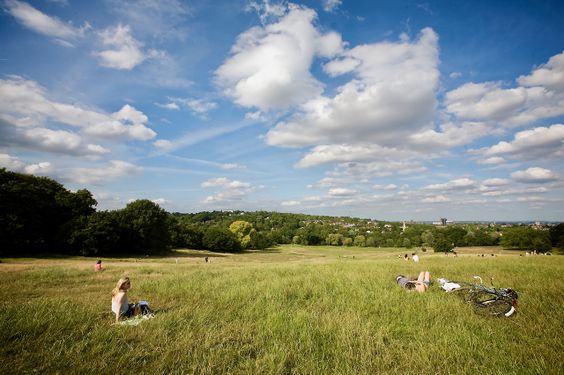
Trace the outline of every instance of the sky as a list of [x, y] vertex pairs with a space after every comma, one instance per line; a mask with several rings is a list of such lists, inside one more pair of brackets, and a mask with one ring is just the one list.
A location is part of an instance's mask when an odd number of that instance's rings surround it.
[[0, 0], [0, 168], [54, 178], [73, 191], [84, 188], [92, 192], [100, 210], [119, 209], [135, 199], [150, 199], [168, 211], [185, 213], [214, 210], [260, 210], [395, 220], [507, 221], [512, 220], [564, 221], [564, 1], [460, 1], [382, 1], [314, 0], [301, 2], [246, 0], [183, 1], [175, 0], [56, 0], [34, 1]]

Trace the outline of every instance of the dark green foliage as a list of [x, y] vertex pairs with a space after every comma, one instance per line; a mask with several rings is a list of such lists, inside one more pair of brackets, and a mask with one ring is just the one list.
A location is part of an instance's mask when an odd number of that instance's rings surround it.
[[560, 249], [564, 249], [564, 223], [561, 223], [557, 225], [550, 228], [549, 232], [552, 246]]
[[75, 193], [70, 192], [57, 182], [45, 177], [37, 177], [8, 171], [0, 168], [0, 255], [23, 255], [41, 252], [67, 252], [71, 253], [75, 250], [70, 248], [66, 239], [70, 233], [95, 211], [96, 202], [88, 190], [80, 190]]
[[119, 220], [117, 212], [103, 211], [99, 211], [88, 217], [85, 221], [82, 226], [70, 234], [68, 240], [69, 244], [78, 251], [81, 255], [88, 256], [110, 255], [122, 252], [119, 245], [128, 245], [121, 243], [121, 237], [123, 229]]
[[218, 227], [213, 227], [207, 228], [203, 237], [203, 246], [207, 249], [211, 251], [224, 252], [237, 252], [241, 251], [241, 246], [235, 234], [226, 228]]
[[536, 250], [540, 252], [545, 252], [550, 250], [552, 246], [551, 241], [551, 237], [549, 231], [536, 229], [524, 226], [520, 226], [518, 227], [508, 228], [504, 231], [500, 241], [500, 245], [509, 248], [513, 248], [527, 250]]
[[432, 246], [435, 252], [450, 252], [454, 249], [454, 245], [444, 232], [440, 231], [435, 234]]
[[122, 229], [121, 239], [124, 245], [122, 251], [126, 253], [157, 254], [164, 252], [170, 248], [171, 236], [169, 229], [169, 215], [166, 211], [150, 200], [138, 200], [128, 204], [118, 215]]

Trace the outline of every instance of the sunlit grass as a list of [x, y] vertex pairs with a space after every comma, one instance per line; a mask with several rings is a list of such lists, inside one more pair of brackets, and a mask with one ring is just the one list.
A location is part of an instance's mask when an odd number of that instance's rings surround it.
[[[423, 373], [456, 374], [563, 373], [562, 351], [564, 284], [564, 258], [560, 256], [519, 257], [519, 253], [492, 249], [461, 250], [459, 258], [423, 252], [419, 265], [399, 259], [406, 250], [286, 246], [266, 252], [252, 252], [238, 255], [205, 253], [186, 250], [166, 258], [103, 259], [105, 272], [93, 272], [94, 260], [85, 258], [6, 260], [0, 265], [0, 373], [23, 373], [35, 371], [50, 373], [143, 373], [366, 374], [400, 374]], [[485, 319], [474, 315], [470, 307], [433, 285], [427, 294], [408, 293], [394, 284], [394, 276], [400, 273], [414, 275], [422, 270], [430, 270], [433, 276], [470, 281], [475, 273], [502, 286], [512, 287], [521, 293], [518, 314], [511, 318]], [[111, 325], [110, 292], [118, 278], [125, 274], [132, 278], [131, 299], [147, 299], [158, 312], [157, 317], [134, 327]], [[203, 254], [209, 255], [209, 264], [204, 261]], [[494, 252], [497, 256], [477, 256]]]

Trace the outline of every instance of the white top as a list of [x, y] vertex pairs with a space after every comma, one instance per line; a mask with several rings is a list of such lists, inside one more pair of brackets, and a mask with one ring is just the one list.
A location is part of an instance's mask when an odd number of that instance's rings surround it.
[[419, 262], [419, 257], [416, 253], [412, 258], [414, 262]]
[[128, 307], [128, 301], [127, 296], [126, 294], [122, 301], [121, 308], [118, 304], [119, 300], [123, 294], [125, 294], [126, 293], [120, 291], [115, 295], [112, 298], [112, 312], [114, 312], [117, 316], [119, 311], [119, 315], [123, 314], [127, 311]]

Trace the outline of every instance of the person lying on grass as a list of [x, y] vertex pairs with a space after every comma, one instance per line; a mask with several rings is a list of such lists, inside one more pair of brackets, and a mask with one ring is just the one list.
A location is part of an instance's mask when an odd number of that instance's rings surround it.
[[417, 279], [411, 277], [407, 277], [399, 274], [396, 278], [396, 282], [402, 287], [408, 290], [415, 290], [420, 293], [425, 292], [428, 288], [430, 284], [430, 273], [427, 271], [421, 271]]

